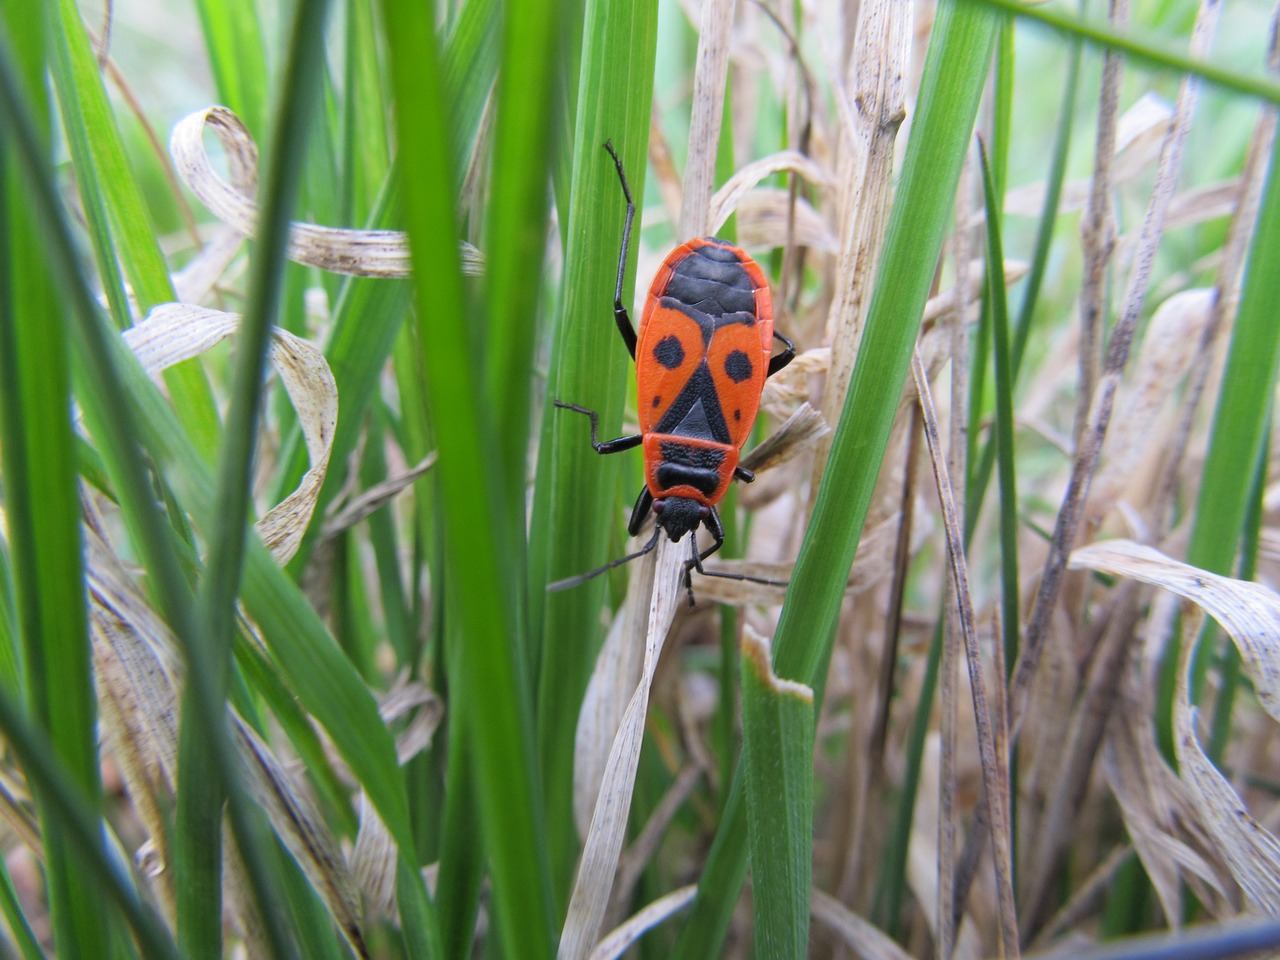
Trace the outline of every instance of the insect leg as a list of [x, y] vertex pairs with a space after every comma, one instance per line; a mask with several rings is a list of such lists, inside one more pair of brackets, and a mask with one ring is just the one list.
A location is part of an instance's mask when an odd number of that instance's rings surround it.
[[555, 400], [555, 407], [574, 411], [589, 416], [591, 424], [591, 445], [599, 454], [609, 454], [624, 451], [640, 445], [643, 439], [641, 434], [623, 436], [612, 440], [604, 441], [598, 441], [598, 415], [595, 411], [576, 405]]
[[700, 554], [696, 550], [696, 540], [694, 545], [695, 547], [696, 567], [700, 573], [705, 573], [701, 562], [716, 552], [725, 544], [725, 533], [723, 524], [717, 510], [713, 506], [704, 524], [713, 536], [714, 541], [712, 545]]
[[746, 483], [750, 483], [754, 482], [755, 478], [754, 472], [741, 466], [736, 466], [734, 473], [734, 477], [739, 480]]
[[784, 346], [784, 351], [770, 358], [766, 376], [771, 376], [787, 366], [795, 357], [795, 345], [790, 339], [774, 329], [773, 338], [780, 341]]
[[622, 162], [613, 147], [611, 141], [607, 141], [605, 147], [614, 161], [626, 202], [626, 215], [620, 252], [615, 288], [614, 304], [615, 322], [631, 356], [634, 361], [637, 338], [634, 327], [622, 302], [622, 293], [626, 264], [635, 212], [635, 208]]
[[650, 512], [654, 499], [647, 485], [644, 485], [636, 501], [628, 525], [628, 534], [635, 537]]
[[713, 545], [701, 553], [697, 552], [695, 540], [693, 559], [686, 563], [686, 584], [692, 602], [692, 589], [690, 583], [692, 569], [696, 568], [701, 575], [721, 579], [758, 583], [771, 586], [787, 587], [787, 582], [749, 576], [743, 574], [708, 571], [702, 567], [702, 562], [720, 549], [724, 545], [725, 535], [722, 522], [716, 510], [712, 508], [710, 515], [704, 523], [714, 538]]
[[629, 562], [652, 551], [657, 544], [662, 529], [655, 527], [653, 535], [647, 543], [641, 549], [586, 573], [571, 577], [548, 584], [547, 589], [550, 592], [565, 590], [579, 585], [607, 571]]
[[714, 543], [704, 551], [699, 552], [697, 543], [696, 530], [690, 532], [690, 559], [684, 562], [685, 585], [690, 608], [696, 605], [692, 584], [692, 572], [695, 568], [700, 574], [705, 574], [702, 561], [720, 549], [725, 541], [725, 534], [722, 522], [716, 510], [713, 506], [708, 516], [703, 522], [713, 536]]

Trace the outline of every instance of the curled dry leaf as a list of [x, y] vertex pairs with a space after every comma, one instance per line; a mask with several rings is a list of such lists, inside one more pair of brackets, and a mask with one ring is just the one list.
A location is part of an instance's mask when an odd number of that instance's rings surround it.
[[[189, 115], [176, 123], [170, 139], [170, 153], [179, 176], [212, 214], [244, 236], [254, 236], [259, 212], [254, 196], [257, 184], [257, 148], [251, 134], [238, 117], [226, 107], [213, 106]], [[407, 235], [401, 231], [345, 229], [305, 223], [294, 223], [289, 242], [289, 259], [335, 273], [367, 277], [402, 278], [411, 275], [411, 258]], [[231, 178], [230, 184], [216, 173], [202, 141], [207, 128], [216, 135], [228, 158]], [[482, 258], [474, 246], [462, 244], [463, 271], [474, 275], [482, 272]]]
[[[1280, 595], [1260, 584], [1219, 576], [1174, 560], [1152, 548], [1130, 541], [1113, 539], [1076, 550], [1071, 557], [1072, 568], [1096, 570], [1160, 586], [1196, 603], [1217, 620], [1235, 643], [1262, 706], [1274, 718], [1280, 720]], [[1254, 910], [1270, 914], [1280, 914], [1280, 841], [1250, 816], [1238, 794], [1205, 754], [1195, 732], [1194, 709], [1189, 700], [1187, 674], [1190, 668], [1194, 644], [1184, 644], [1174, 708], [1175, 743], [1183, 781], [1189, 788], [1199, 816]]]
[[831, 353], [830, 349], [824, 347], [807, 350], [798, 354], [788, 366], [766, 381], [761, 398], [761, 409], [777, 418], [790, 419], [801, 405], [807, 403], [810, 389], [809, 380], [813, 375], [826, 373], [829, 365]]
[[379, 698], [379, 714], [386, 723], [390, 724], [412, 714], [410, 725], [397, 737], [397, 754], [399, 762], [403, 764], [430, 746], [433, 737], [444, 717], [444, 704], [438, 695], [423, 683], [409, 680], [406, 672], [402, 673], [387, 692]]
[[358, 803], [358, 831], [350, 859], [355, 882], [365, 897], [369, 910], [373, 915], [386, 917], [399, 924], [396, 894], [396, 868], [398, 853], [393, 838], [365, 793], [361, 790]]
[[1210, 889], [1194, 889], [1199, 900], [1215, 914], [1214, 902], [1225, 902], [1232, 913], [1240, 907], [1238, 889], [1215, 854], [1213, 841], [1200, 824], [1190, 790], [1167, 765], [1156, 744], [1147, 702], [1135, 688], [1142, 682], [1136, 670], [1129, 673], [1110, 725], [1102, 757], [1102, 767], [1107, 783], [1118, 802], [1130, 839], [1157, 894], [1169, 925], [1175, 929], [1182, 924], [1184, 880], [1198, 880]]
[[[307, 341], [279, 328], [273, 330], [269, 356], [297, 412], [311, 464], [296, 489], [257, 522], [257, 531], [277, 562], [284, 565], [296, 553], [308, 526], [325, 477], [337, 421], [338, 403], [336, 383], [322, 353]], [[144, 321], [122, 334], [146, 371], [152, 378], [169, 366], [198, 355], [239, 329], [240, 315], [184, 304], [171, 303], [154, 308]]]

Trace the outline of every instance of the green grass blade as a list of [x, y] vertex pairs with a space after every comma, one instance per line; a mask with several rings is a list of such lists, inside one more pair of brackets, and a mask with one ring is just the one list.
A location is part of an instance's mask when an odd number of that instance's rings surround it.
[[1080, 39], [1093, 46], [1126, 54], [1130, 61], [1151, 67], [1201, 77], [1208, 83], [1230, 91], [1280, 104], [1280, 86], [1271, 80], [1245, 74], [1175, 51], [1155, 47], [1127, 33], [1043, 7], [1030, 5], [1018, 0], [965, 0], [963, 1], [1011, 13], [1018, 17], [1041, 24], [1068, 37]]
[[[805, 683], [821, 691], [845, 584], [869, 505], [953, 205], [953, 195], [987, 72], [999, 22], [986, 10], [964, 3], [940, 6], [931, 37], [916, 114], [892, 211], [859, 355], [812, 516], [791, 581], [775, 640], [775, 671]], [[676, 948], [678, 960], [717, 955], [738, 890], [703, 883]], [[715, 849], [704, 877], [713, 869], [730, 878], [745, 855], [742, 842], [723, 835], [739, 826], [725, 818], [716, 838], [726, 866], [717, 865]]]
[[450, 129], [454, 135], [452, 140], [453, 172], [459, 188], [481, 131], [482, 118], [498, 73], [501, 9], [497, 0], [466, 0], [446, 40], [442, 64], [443, 80], [448, 96]]
[[17, 891], [7, 868], [4, 864], [0, 862], [0, 910], [11, 938], [16, 944], [23, 960], [44, 960], [45, 956], [20, 903]]
[[12, 568], [8, 544], [4, 537], [0, 535], [0, 684], [15, 694], [19, 689], [21, 666], [20, 661], [20, 636], [17, 618], [15, 586], [12, 575]]
[[453, 719], [448, 730], [447, 770], [440, 855], [440, 879], [437, 891], [437, 901], [441, 915], [442, 939], [447, 957], [465, 957], [471, 955], [483, 881], [484, 853], [482, 844], [476, 841], [481, 827], [479, 820], [473, 768], [468, 758], [469, 735], [466, 729], [467, 717], [460, 714]]
[[[178, 791], [177, 892], [180, 941], [187, 954], [215, 959], [221, 952], [221, 849], [217, 841], [225, 793], [220, 780], [231, 770], [219, 770], [218, 748], [206, 741], [207, 728], [222, 726], [235, 629], [236, 601], [250, 519], [251, 467], [264, 391], [265, 356], [271, 329], [279, 311], [291, 214], [301, 178], [307, 129], [319, 89], [319, 69], [327, 2], [317, 0], [297, 6], [279, 112], [268, 157], [262, 208], [245, 312], [238, 340], [231, 403], [219, 450], [214, 506], [221, 523], [209, 541], [205, 572], [196, 601], [210, 647], [203, 652], [204, 676], [192, 678], [188, 708], [184, 709], [178, 783], [196, 787]], [[285, 956], [287, 939], [272, 891], [282, 885], [271, 868], [275, 859], [249, 838], [264, 831], [261, 825], [248, 823], [244, 796], [236, 796], [232, 788], [229, 810], [240, 850], [272, 951]]]
[[[495, 432], [498, 472], [507, 481], [503, 495], [509, 502], [511, 515], [523, 515], [530, 427], [529, 408], [537, 313], [547, 235], [548, 188], [555, 119], [555, 84], [560, 36], [556, 1], [528, 0], [505, 6], [501, 70], [498, 78], [488, 224], [485, 235], [488, 321], [483, 342], [488, 400], [496, 413]], [[522, 549], [524, 536], [517, 538]]]
[[926, 739], [933, 725], [934, 703], [942, 656], [943, 622], [941, 616], [935, 625], [916, 704], [905, 746], [906, 761], [901, 786], [891, 821], [884, 856], [878, 872], [871, 919], [896, 938], [900, 935], [902, 902], [907, 895], [907, 863], [913, 826], [913, 814], [924, 759]]
[[[105, 207], [120, 263], [141, 311], [176, 299], [167, 264], [163, 256], [149, 208], [128, 161], [94, 55], [75, 0], [56, 0], [57, 24], [53, 39], [57, 47], [54, 76], [60, 104], [66, 118], [79, 128], [68, 133], [81, 189], [93, 197], [91, 205]], [[168, 370], [165, 375], [180, 420], [205, 454], [211, 457], [220, 428], [211, 390], [198, 363], [186, 363]], [[117, 254], [98, 251], [99, 263]], [[124, 316], [121, 305], [113, 309], [117, 317]]]
[[986, 275], [986, 307], [992, 316], [996, 411], [995, 428], [1000, 496], [1000, 528], [1003, 638], [1006, 669], [1011, 673], [1018, 656], [1020, 601], [1017, 537], [1019, 525], [1015, 465], [1013, 398], [1013, 372], [1011, 367], [1009, 322], [1003, 273], [1003, 246], [1001, 233], [1000, 198], [993, 172], [984, 147], [981, 151], [987, 234]]
[[197, 0], [195, 5], [201, 21], [203, 35], [220, 102], [234, 111], [252, 131], [261, 132], [266, 128], [268, 96], [271, 86], [257, 5], [253, 0]]
[[461, 644], [451, 693], [473, 734], [476, 783], [484, 839], [491, 853], [492, 898], [499, 936], [529, 958], [550, 957], [553, 949], [547, 855], [533, 768], [530, 700], [525, 680], [513, 591], [523, 582], [523, 573], [508, 547], [518, 539], [524, 519], [507, 509], [492, 463], [496, 417], [485, 405], [482, 364], [472, 325], [479, 312], [468, 304], [463, 289], [454, 210], [456, 202], [437, 44], [428, 12], [407, 0], [385, 0], [383, 7], [391, 63], [406, 222], [416, 263], [417, 320], [426, 395], [441, 457], [437, 469], [447, 551], [450, 558], [445, 604], [465, 641]]
[[343, 185], [342, 224], [349, 225], [365, 222], [373, 208], [390, 168], [390, 152], [385, 120], [387, 113], [384, 72], [377, 45], [378, 29], [375, 5], [355, 0], [349, 0], [345, 5], [346, 34], [342, 113], [342, 176], [339, 181]]
[[[1058, 210], [1060, 204], [1073, 128], [1083, 44], [1077, 39], [1072, 44], [1068, 58], [1063, 90], [1043, 202], [1027, 276], [1023, 285], [1023, 297], [1012, 335], [1010, 367], [1015, 385], [1031, 330], [1031, 322], [1047, 270]], [[977, 458], [969, 460], [970, 478], [967, 487], [965, 509], [966, 516], [965, 535], [966, 547], [972, 541], [996, 458], [996, 439], [989, 435]], [[974, 426], [980, 410], [971, 410], [970, 441], [976, 445], [977, 435]]]
[[[618, 435], [630, 362], [613, 321], [613, 299], [625, 206], [615, 170], [603, 144], [611, 139], [627, 167], [633, 198], [643, 197], [656, 39], [657, 4], [651, 0], [627, 4], [589, 0], [586, 9], [575, 123], [570, 139], [573, 153], [564, 277], [553, 340], [547, 397], [590, 407], [600, 412], [602, 436]], [[602, 638], [599, 613], [605, 583], [602, 578], [571, 591], [545, 594], [545, 584], [599, 566], [606, 558], [606, 547], [617, 528], [618, 458], [601, 458], [590, 446], [582, 417], [565, 417], [548, 403], [544, 409], [531, 531], [529, 621], [541, 629], [533, 655], [539, 658], [538, 737], [555, 895], [564, 908], [578, 854], [578, 837], [571, 818], [574, 733], [589, 674]], [[623, 301], [630, 303], [635, 268], [628, 265]]]
[[755, 926], [755, 956], [800, 960], [808, 955], [813, 836], [813, 752], [815, 716], [812, 689], [777, 677], [772, 672], [767, 644], [749, 635], [743, 639], [742, 700], [743, 741], [742, 758], [745, 780]]
[[[0, 233], [0, 432], [4, 498], [21, 641], [25, 698], [35, 721], [48, 732], [51, 747], [91, 806], [102, 805], [96, 735], [96, 700], [92, 684], [83, 572], [76, 448], [71, 417], [68, 331], [54, 279], [44, 268], [42, 250], [30, 241], [39, 232], [39, 213], [28, 199], [12, 156], [12, 140], [0, 138]], [[54, 941], [60, 956], [87, 957], [88, 944], [109, 944], [109, 919], [93, 885], [77, 868], [72, 841], [51, 800], [38, 789], [34, 793], [40, 819]], [[42, 121], [41, 159], [49, 163], [49, 113], [44, 84], [46, 17], [36, 14], [24, 25], [12, 24], [27, 84]]]
[[[1210, 737], [1206, 752], [1215, 764], [1221, 765], [1230, 738], [1235, 705], [1244, 677], [1241, 654], [1234, 641], [1223, 644], [1218, 668], [1219, 682], [1213, 708]], [[1263, 448], [1252, 482], [1244, 525], [1244, 534], [1238, 573], [1239, 579], [1252, 580], [1256, 578], [1264, 511], [1264, 496], [1267, 483], [1267, 465], [1270, 461], [1271, 418], [1275, 415], [1272, 409], [1263, 431]]]

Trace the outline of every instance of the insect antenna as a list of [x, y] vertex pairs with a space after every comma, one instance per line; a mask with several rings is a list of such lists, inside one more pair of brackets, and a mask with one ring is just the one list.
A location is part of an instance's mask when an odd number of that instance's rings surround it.
[[656, 546], [661, 529], [655, 526], [653, 535], [647, 543], [641, 549], [586, 573], [577, 575], [548, 584], [547, 588], [548, 592], [561, 591], [577, 586], [590, 580], [601, 574], [631, 561], [651, 552]]

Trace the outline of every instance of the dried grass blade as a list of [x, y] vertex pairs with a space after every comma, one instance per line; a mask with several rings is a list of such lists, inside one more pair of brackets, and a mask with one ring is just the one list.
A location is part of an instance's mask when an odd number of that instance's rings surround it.
[[671, 892], [652, 902], [611, 932], [598, 943], [590, 955], [589, 960], [615, 960], [634, 944], [643, 933], [687, 907], [696, 894], [697, 885], [688, 885]]
[[742, 458], [741, 465], [745, 468], [758, 473], [788, 462], [823, 436], [830, 432], [830, 428], [819, 412], [805, 402], [777, 430]]
[[693, 107], [688, 140], [689, 150], [685, 171], [679, 236], [684, 237], [707, 236], [712, 224], [712, 200], [718, 148], [725, 101], [731, 30], [736, 0], [707, 0], [702, 7], [702, 17], [699, 28], [692, 100]]
[[808, 157], [795, 151], [781, 151], [752, 162], [741, 168], [710, 199], [709, 232], [715, 234], [737, 210], [740, 203], [761, 181], [772, 175], [783, 172], [793, 172], [802, 176], [812, 184], [819, 187], [830, 186], [830, 178], [818, 164]]
[[369, 488], [349, 501], [324, 525], [323, 538], [330, 538], [361, 522], [427, 473], [436, 464], [437, 456], [434, 450], [414, 466], [403, 472]]
[[661, 650], [677, 608], [683, 597], [683, 546], [664, 537], [659, 540], [657, 566], [658, 573], [650, 601], [642, 675], [623, 714], [606, 765], [578, 870], [557, 956], [561, 960], [584, 960], [597, 940], [608, 903], [625, 834], [643, 735], [648, 699]]
[[244, 768], [246, 788], [253, 801], [266, 812], [278, 835], [328, 909], [328, 913], [358, 957], [368, 957], [369, 953], [364, 941], [361, 903], [355, 880], [333, 834], [299, 782], [289, 775], [262, 738], [239, 717], [233, 717], [236, 745]]
[[[1067, 559], [1077, 536], [1083, 505], [1111, 419], [1115, 397], [1141, 314], [1157, 246], [1162, 235], [1165, 216], [1174, 193], [1199, 89], [1199, 79], [1188, 75], [1180, 83], [1174, 119], [1165, 138], [1152, 194], [1147, 208], [1121, 310], [1110, 340], [1103, 374], [1090, 404], [1086, 430], [1077, 431], [1080, 440], [1028, 625], [1025, 643], [1011, 686], [1011, 722], [1015, 737], [1024, 716], [1026, 699], [1047, 632], [1049, 619], [1058, 599]], [[1208, 49], [1222, 5], [1216, 0], [1209, 0], [1201, 5], [1191, 44], [1193, 53]], [[1111, 151], [1099, 149], [1098, 157], [1109, 157]]]
[[[1280, 720], [1280, 595], [1260, 584], [1228, 578], [1176, 561], [1154, 549], [1131, 541], [1115, 540], [1090, 545], [1072, 553], [1071, 568], [1096, 570], [1160, 586], [1198, 604], [1221, 624], [1235, 642], [1254, 685], [1260, 703], [1274, 719]], [[1206, 756], [1195, 733], [1194, 710], [1189, 699], [1189, 673], [1194, 645], [1183, 644], [1174, 717], [1178, 758], [1201, 820], [1217, 841], [1219, 849], [1255, 910], [1280, 915], [1280, 841], [1247, 813], [1238, 794]]]
[[[176, 169], [183, 182], [218, 219], [246, 237], [255, 236], [260, 208], [253, 198], [257, 183], [257, 147], [249, 131], [238, 117], [226, 107], [213, 106], [187, 116], [176, 124], [170, 138], [170, 151]], [[411, 275], [411, 258], [407, 235], [401, 231], [336, 228], [306, 223], [294, 223], [289, 242], [289, 259], [335, 273], [364, 277], [403, 278]], [[214, 132], [228, 156], [232, 177], [230, 184], [216, 173], [202, 141], [206, 128]], [[464, 273], [480, 274], [483, 260], [475, 248], [465, 242], [461, 248]]]
[[627, 704], [642, 676], [644, 646], [635, 640], [643, 629], [644, 607], [630, 599], [632, 595], [646, 596], [652, 593], [652, 564], [642, 563], [640, 568], [632, 572], [628, 595], [610, 628], [596, 660], [579, 713], [575, 731], [573, 808], [576, 828], [581, 839], [588, 835], [608, 759]]
[[1016, 958], [1019, 953], [1018, 923], [1012, 885], [1012, 838], [1008, 811], [1009, 777], [1007, 766], [1002, 765], [992, 725], [991, 709], [987, 701], [980, 652], [978, 648], [971, 595], [969, 590], [960, 517], [955, 506], [927, 375], [917, 349], [912, 355], [912, 370], [923, 416], [924, 430], [943, 511], [948, 546], [950, 571], [961, 612], [959, 625], [966, 652], [982, 767], [984, 788], [992, 834], [1003, 954]]
[[814, 889], [811, 909], [813, 917], [841, 938], [842, 942], [864, 960], [911, 960], [911, 956], [889, 937], [873, 924], [854, 913], [842, 903], [822, 891]]

